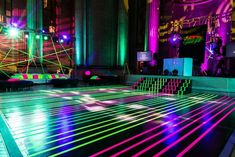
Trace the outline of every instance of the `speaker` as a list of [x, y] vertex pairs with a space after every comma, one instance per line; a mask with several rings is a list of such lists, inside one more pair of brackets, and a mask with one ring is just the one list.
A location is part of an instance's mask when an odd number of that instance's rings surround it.
[[192, 76], [193, 59], [191, 58], [165, 58], [164, 61], [163, 66], [163, 70], [167, 69], [171, 73], [173, 73], [173, 70], [177, 70], [177, 75], [180, 76]]

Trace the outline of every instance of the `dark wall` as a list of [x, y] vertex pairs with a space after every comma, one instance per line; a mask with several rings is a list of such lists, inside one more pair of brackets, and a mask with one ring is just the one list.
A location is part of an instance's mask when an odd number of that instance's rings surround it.
[[146, 7], [146, 0], [129, 0], [129, 37], [128, 41], [129, 45], [129, 53], [128, 57], [129, 63], [129, 67], [132, 72], [136, 72], [137, 62], [137, 51], [143, 51], [144, 49], [145, 35]]
[[5, 14], [4, 9], [4, 0], [0, 0], [0, 15], [4, 15]]
[[92, 66], [115, 66], [116, 64], [117, 42], [117, 34], [118, 12], [118, 1], [116, 0], [87, 0], [87, 55], [87, 65]]
[[12, 22], [17, 23], [19, 27], [23, 28], [26, 27], [26, 0], [20, 0], [22, 1], [14, 0], [12, 2], [12, 15], [13, 17]]
[[56, 0], [49, 0], [51, 1], [47, 1], [47, 6], [43, 8], [43, 25], [45, 30], [49, 30], [49, 26], [54, 26], [55, 28], [56, 24], [56, 4], [57, 6]]

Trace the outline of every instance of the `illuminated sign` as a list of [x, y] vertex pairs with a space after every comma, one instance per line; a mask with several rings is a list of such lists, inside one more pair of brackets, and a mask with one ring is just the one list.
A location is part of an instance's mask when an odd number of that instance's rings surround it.
[[186, 36], [184, 39], [183, 44], [186, 45], [195, 44], [200, 43], [204, 41], [204, 38], [202, 36], [196, 35], [192, 35], [190, 36]]

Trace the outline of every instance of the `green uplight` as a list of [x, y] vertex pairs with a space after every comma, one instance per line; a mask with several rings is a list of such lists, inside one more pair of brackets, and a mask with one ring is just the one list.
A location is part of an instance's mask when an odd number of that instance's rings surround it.
[[124, 66], [126, 60], [127, 50], [127, 46], [128, 40], [127, 42], [128, 33], [128, 29], [127, 24], [128, 26], [128, 20], [127, 15], [124, 4], [120, 2], [119, 7], [120, 11], [118, 16], [119, 20], [118, 27], [118, 65]]

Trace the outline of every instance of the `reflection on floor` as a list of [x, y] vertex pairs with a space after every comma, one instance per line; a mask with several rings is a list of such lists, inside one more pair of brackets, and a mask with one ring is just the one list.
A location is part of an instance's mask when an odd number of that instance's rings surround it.
[[0, 157], [9, 157], [8, 153], [3, 140], [1, 134], [0, 135]]
[[97, 87], [93, 87], [41, 90], [37, 91], [9, 93], [2, 93], [0, 96], [0, 109], [8, 124], [9, 128], [21, 151], [24, 156], [90, 156], [94, 157], [99, 156], [159, 156], [182, 156], [186, 155], [195, 156], [205, 156], [205, 154], [210, 154], [210, 156], [218, 156], [226, 142], [227, 139], [235, 128], [234, 121], [235, 116], [234, 107], [235, 102], [233, 98], [226, 96], [219, 96], [215, 94], [206, 94], [192, 93], [185, 96], [166, 95], [162, 94], [153, 96], [146, 93], [136, 92], [125, 86], [102, 86]]

